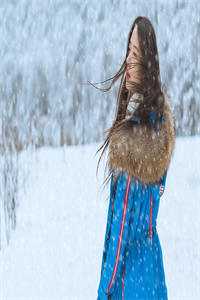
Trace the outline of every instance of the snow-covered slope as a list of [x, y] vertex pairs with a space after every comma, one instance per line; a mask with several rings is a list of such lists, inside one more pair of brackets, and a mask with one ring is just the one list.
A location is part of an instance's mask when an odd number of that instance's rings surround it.
[[[61, 149], [43, 148], [31, 156], [24, 152], [21, 158], [21, 163], [28, 166], [30, 172], [26, 179], [26, 189], [20, 191], [20, 205], [17, 212], [17, 229], [13, 232], [10, 246], [5, 246], [0, 253], [0, 300], [92, 300], [96, 299], [99, 279], [108, 204], [106, 200], [109, 190], [100, 188], [103, 179], [104, 161], [97, 179], [95, 174], [98, 157], [94, 155], [99, 143], [85, 146], [74, 146]], [[165, 193], [162, 198], [157, 222], [159, 235], [162, 247], [169, 295], [169, 300], [196, 300], [200, 299], [200, 193], [200, 138], [178, 138], [172, 163], [168, 173]]]

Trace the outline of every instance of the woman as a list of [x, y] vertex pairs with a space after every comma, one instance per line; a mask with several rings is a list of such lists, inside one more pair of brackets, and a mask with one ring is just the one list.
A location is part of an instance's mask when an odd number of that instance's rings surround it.
[[129, 33], [126, 57], [120, 69], [112, 79], [111, 85], [106, 90], [110, 89], [113, 83], [122, 75], [117, 102], [117, 111], [113, 125], [109, 130], [105, 141], [98, 151], [103, 148], [103, 153], [108, 146], [108, 159], [110, 186], [110, 200], [109, 204], [100, 279], [98, 291], [98, 300], [109, 299], [122, 299], [129, 300], [138, 299], [142, 300], [146, 299], [151, 300], [155, 299], [164, 300], [168, 299], [164, 270], [162, 251], [156, 227], [160, 198], [164, 191], [167, 173], [175, 144], [175, 135], [174, 122], [170, 106], [166, 95], [161, 87], [158, 55], [155, 32], [150, 21], [144, 17], [137, 17]]

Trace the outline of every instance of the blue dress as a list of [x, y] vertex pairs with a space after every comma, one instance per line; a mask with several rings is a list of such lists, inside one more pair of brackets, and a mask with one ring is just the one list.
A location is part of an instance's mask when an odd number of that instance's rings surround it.
[[168, 298], [164, 271], [162, 251], [156, 227], [156, 223], [159, 207], [161, 193], [160, 192], [160, 186], [163, 186], [163, 191], [165, 186], [167, 170], [159, 182], [151, 184], [144, 184], [138, 179], [129, 176], [127, 172], [121, 171], [118, 175], [116, 181], [112, 173], [110, 185], [110, 196], [104, 245], [101, 268], [101, 272], [97, 300], [111, 299], [126, 300], [156, 300], [167, 300]]

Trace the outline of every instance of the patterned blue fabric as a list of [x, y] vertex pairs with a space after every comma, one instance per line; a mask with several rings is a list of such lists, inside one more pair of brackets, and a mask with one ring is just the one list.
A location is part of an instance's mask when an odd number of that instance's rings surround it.
[[[115, 183], [113, 174], [110, 183], [110, 198], [108, 210], [107, 222], [101, 268], [101, 272], [97, 300], [111, 299], [140, 300], [168, 300], [164, 271], [162, 251], [156, 227], [156, 222], [159, 208], [160, 198], [160, 186], [165, 187], [167, 171], [159, 181], [159, 183], [146, 185], [133, 177], [129, 177], [126, 172], [120, 172]], [[152, 195], [153, 202], [152, 209], [152, 228], [153, 230], [152, 241], [149, 236], [150, 216], [150, 195]], [[128, 179], [130, 183], [128, 190]]]
[[149, 118], [149, 122], [153, 124], [154, 125], [157, 120], [157, 118], [160, 123], [164, 122], [164, 116], [162, 115], [158, 118], [160, 119], [158, 119], [157, 114], [155, 111], [151, 111], [151, 113], [150, 111], [148, 116]]
[[[156, 131], [156, 126], [155, 128], [156, 122], [158, 122], [163, 123], [165, 120], [164, 116], [162, 114], [158, 119], [158, 116], [156, 112], [154, 111], [150, 111], [148, 115], [148, 119], [149, 123], [151, 123], [154, 127]], [[130, 119], [131, 122], [136, 124], [140, 124], [142, 119], [138, 115], [134, 115], [133, 113], [133, 115]]]

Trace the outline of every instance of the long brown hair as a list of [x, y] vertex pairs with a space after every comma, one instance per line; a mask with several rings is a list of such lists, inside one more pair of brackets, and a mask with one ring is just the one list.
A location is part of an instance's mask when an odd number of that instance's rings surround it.
[[[164, 97], [161, 85], [158, 53], [155, 32], [153, 26], [148, 18], [140, 16], [136, 18], [131, 27], [128, 37], [126, 55], [120, 68], [114, 76], [106, 80], [98, 83], [102, 84], [111, 80], [110, 85], [106, 88], [100, 88], [95, 86], [95, 84], [88, 81], [94, 87], [105, 92], [111, 89], [114, 83], [122, 76], [117, 97], [117, 103], [114, 120], [112, 126], [105, 131], [106, 137], [104, 142], [97, 151], [95, 155], [102, 149], [103, 149], [97, 165], [96, 176], [98, 171], [100, 161], [102, 156], [109, 144], [110, 138], [113, 132], [118, 129], [123, 125], [129, 100], [133, 93], [133, 92], [137, 92], [143, 95], [143, 101], [138, 106], [135, 112], [141, 118], [142, 122], [148, 124], [148, 113], [152, 111], [156, 111], [159, 117], [163, 114]], [[141, 52], [141, 56], [137, 56], [137, 67], [141, 75], [141, 78], [140, 82], [131, 82], [131, 90], [126, 89], [126, 78], [127, 58], [129, 50], [129, 43], [136, 23], [138, 28], [138, 39]], [[108, 182], [113, 170], [109, 170], [109, 173], [107, 177], [104, 181], [104, 183]], [[133, 69], [136, 64], [132, 64]], [[108, 160], [106, 166], [107, 169]]]

